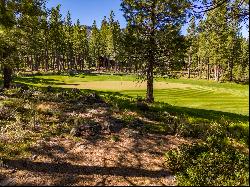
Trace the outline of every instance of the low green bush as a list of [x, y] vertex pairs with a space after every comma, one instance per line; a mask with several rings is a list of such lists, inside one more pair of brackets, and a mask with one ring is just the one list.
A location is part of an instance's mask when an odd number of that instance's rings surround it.
[[228, 186], [243, 185], [249, 185], [249, 157], [245, 154], [236, 149], [230, 145], [227, 138], [220, 138], [215, 135], [208, 137], [206, 142], [200, 143], [196, 143], [189, 145], [186, 144], [181, 146], [178, 150], [171, 150], [167, 152], [165, 156], [167, 165], [176, 175], [177, 180], [179, 185], [186, 186], [219, 186], [224, 185]]

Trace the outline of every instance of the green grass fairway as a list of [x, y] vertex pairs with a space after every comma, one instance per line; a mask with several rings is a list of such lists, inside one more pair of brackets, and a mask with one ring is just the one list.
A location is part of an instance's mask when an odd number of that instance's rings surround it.
[[[154, 91], [155, 101], [164, 102], [172, 105], [191, 108], [195, 108], [227, 112], [245, 115], [249, 115], [249, 85], [241, 85], [233, 83], [217, 83], [213, 81], [201, 80], [170, 79], [158, 78], [155, 82]], [[53, 75], [51, 76], [45, 76], [23, 77], [16, 78], [16, 82], [39, 86], [45, 86], [52, 85], [50, 86], [69, 88], [90, 89], [94, 90], [118, 92], [124, 94], [135, 97], [139, 96], [144, 97], [146, 92], [146, 82], [141, 83], [137, 82], [135, 76], [99, 75], [91, 75], [69, 76]]]

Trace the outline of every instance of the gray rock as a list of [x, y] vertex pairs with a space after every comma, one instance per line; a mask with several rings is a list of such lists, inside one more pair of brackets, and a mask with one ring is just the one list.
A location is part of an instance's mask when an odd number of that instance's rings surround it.
[[7, 186], [9, 185], [12, 186], [10, 185], [15, 184], [14, 179], [8, 178], [6, 178], [0, 181], [0, 186]]
[[140, 132], [135, 130], [129, 129], [128, 128], [125, 132], [125, 134], [129, 137], [135, 137], [139, 135], [140, 133]]
[[80, 132], [79, 129], [74, 127], [74, 128], [71, 129], [70, 134], [70, 135], [75, 136], [80, 136]]
[[87, 135], [93, 135], [100, 134], [102, 130], [102, 126], [101, 125], [97, 123], [92, 123], [94, 124], [83, 125], [79, 127], [81, 134], [85, 133], [83, 134]]
[[104, 122], [104, 126], [107, 131], [111, 133], [117, 133], [121, 131], [124, 126], [123, 121], [122, 121], [118, 119], [112, 119], [112, 120]]
[[39, 157], [37, 155], [33, 155], [31, 158], [31, 160], [35, 160]]
[[10, 172], [12, 174], [18, 171], [15, 169], [11, 169]]

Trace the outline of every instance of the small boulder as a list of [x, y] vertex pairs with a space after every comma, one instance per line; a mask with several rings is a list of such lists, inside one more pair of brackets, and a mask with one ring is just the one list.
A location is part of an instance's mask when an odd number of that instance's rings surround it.
[[131, 138], [132, 137], [137, 137], [140, 133], [140, 132], [135, 130], [129, 129], [128, 129], [125, 131], [125, 135]]
[[15, 169], [11, 169], [10, 172], [12, 174], [17, 172], [17, 170]]
[[89, 124], [82, 125], [79, 127], [79, 131], [81, 135], [92, 136], [94, 136], [101, 133], [102, 129], [101, 125], [97, 123], [93, 123]]
[[122, 121], [118, 119], [111, 119], [110, 121], [106, 121], [104, 122], [104, 126], [105, 130], [106, 130], [110, 133], [117, 133], [121, 131], [124, 126], [123, 121]]
[[79, 129], [74, 127], [74, 128], [71, 129], [70, 134], [70, 135], [75, 136], [77, 137], [81, 135], [80, 131], [79, 130]]
[[37, 155], [32, 155], [31, 160], [35, 160], [39, 157]]

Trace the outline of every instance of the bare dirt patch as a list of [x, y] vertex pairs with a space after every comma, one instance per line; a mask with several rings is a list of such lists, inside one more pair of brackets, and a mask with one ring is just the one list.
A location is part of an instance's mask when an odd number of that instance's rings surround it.
[[39, 104], [38, 104], [36, 108], [37, 108], [37, 110], [45, 111], [48, 110], [53, 110], [58, 108], [59, 106], [59, 104], [58, 103], [50, 102], [44, 102]]
[[16, 169], [14, 173], [3, 167], [1, 168], [6, 177], [3, 182], [7, 180], [8, 185], [107, 185], [111, 186], [116, 185], [176, 185], [173, 175], [168, 171], [164, 165], [164, 153], [168, 150], [188, 141], [175, 136], [165, 135], [140, 135], [125, 128], [119, 135], [119, 141], [115, 142], [110, 139], [110, 136], [106, 136], [99, 139], [94, 136], [92, 140], [82, 139], [78, 142], [69, 137], [52, 138], [47, 141], [43, 140], [39, 142], [31, 149], [35, 159], [28, 159], [10, 160], [5, 163], [10, 168]]

